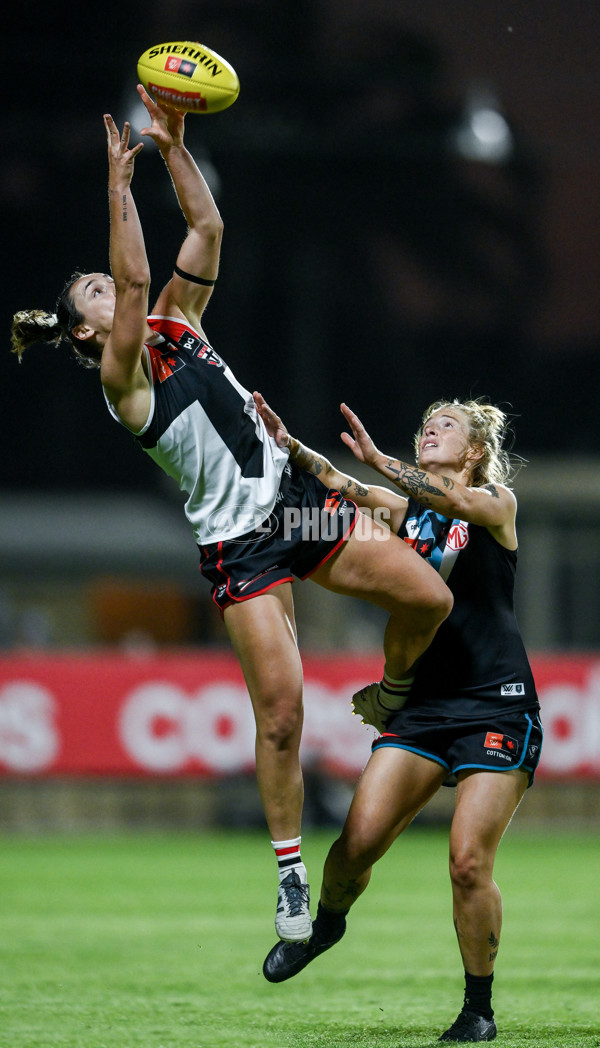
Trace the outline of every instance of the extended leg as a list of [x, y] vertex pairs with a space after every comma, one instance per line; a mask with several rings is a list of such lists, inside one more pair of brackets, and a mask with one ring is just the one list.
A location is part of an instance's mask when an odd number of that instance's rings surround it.
[[347, 912], [368, 884], [374, 863], [386, 853], [394, 841], [407, 827], [440, 786], [445, 776], [444, 768], [434, 762], [404, 749], [380, 748], [372, 754], [358, 784], [340, 837], [334, 842], [325, 861], [321, 891], [321, 902], [328, 911]]
[[454, 1024], [440, 1037], [442, 1041], [485, 1041], [495, 1039], [496, 1031], [491, 1003], [493, 971], [500, 940], [502, 920], [502, 903], [499, 889], [493, 878], [493, 868], [498, 845], [527, 787], [528, 775], [521, 771], [508, 771], [503, 773], [485, 772], [462, 773], [457, 788], [456, 809], [450, 834], [450, 871], [453, 899], [453, 918], [465, 973], [465, 996], [462, 1010]]
[[493, 878], [493, 868], [498, 845], [527, 787], [528, 777], [524, 771], [508, 771], [503, 773], [485, 772], [467, 773], [458, 783], [455, 813], [450, 834], [450, 871], [453, 899], [453, 916], [462, 958], [466, 970], [477, 976], [491, 975], [499, 945], [502, 919], [502, 908], [500, 892]]
[[296, 642], [291, 586], [287, 582], [269, 592], [228, 608], [225, 612], [225, 623], [244, 674], [253, 706], [256, 724], [256, 767], [258, 784], [267, 823], [278, 860], [280, 880], [275, 928], [281, 938], [292, 941], [303, 940], [310, 935], [312, 927], [306, 871], [300, 855], [300, 840], [303, 799], [303, 781], [299, 755], [303, 716], [302, 695], [302, 669]]
[[300, 834], [303, 799], [303, 783], [299, 754], [303, 717], [302, 695], [303, 689], [302, 668], [296, 641], [291, 585], [286, 582], [265, 594], [227, 608], [224, 615], [225, 623], [243, 672], [253, 706], [256, 724], [256, 761], [257, 779], [268, 827], [273, 840], [293, 839]]
[[344, 934], [347, 912], [369, 882], [373, 863], [384, 854], [393, 842], [440, 786], [445, 776], [444, 770], [432, 761], [401, 749], [379, 749], [371, 756], [356, 790], [341, 836], [332, 846], [325, 863], [320, 903], [311, 938], [307, 943], [277, 943], [265, 959], [263, 974], [270, 982], [283, 982], [299, 972], [316, 957], [339, 941]]

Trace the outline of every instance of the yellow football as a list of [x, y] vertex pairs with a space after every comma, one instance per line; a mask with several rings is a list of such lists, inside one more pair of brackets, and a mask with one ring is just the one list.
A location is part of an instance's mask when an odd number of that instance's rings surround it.
[[196, 42], [185, 41], [159, 44], [147, 49], [140, 57], [137, 66], [137, 73], [139, 80], [153, 99], [191, 113], [214, 113], [229, 107], [238, 97], [240, 86], [237, 74], [229, 63], [206, 45]]

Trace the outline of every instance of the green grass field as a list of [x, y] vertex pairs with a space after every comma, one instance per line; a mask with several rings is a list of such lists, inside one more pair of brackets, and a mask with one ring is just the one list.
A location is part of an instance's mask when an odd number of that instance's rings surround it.
[[[462, 973], [451, 921], [446, 832], [413, 826], [377, 867], [371, 885], [352, 913], [345, 940], [294, 979], [277, 987], [266, 983], [261, 972], [263, 958], [274, 942], [275, 865], [267, 834], [217, 833], [29, 838], [7, 836], [0, 843], [0, 1048], [364, 1048], [420, 1048], [436, 1044], [440, 1032], [455, 1018], [462, 1000]], [[528, 835], [510, 830], [501, 847], [496, 873], [504, 896], [505, 922], [494, 992], [499, 1046], [595, 1048], [600, 1045], [599, 844], [591, 835]], [[317, 896], [323, 858], [335, 832], [305, 833], [303, 852]]]

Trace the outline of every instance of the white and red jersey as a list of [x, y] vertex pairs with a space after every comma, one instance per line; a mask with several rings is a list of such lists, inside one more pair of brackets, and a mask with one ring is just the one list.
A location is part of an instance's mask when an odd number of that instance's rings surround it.
[[[144, 449], [188, 496], [184, 509], [199, 546], [235, 538], [256, 528], [269, 516], [275, 504], [283, 470], [288, 460], [288, 450], [280, 448], [268, 434], [250, 393], [239, 384], [224, 361], [187, 322], [168, 317], [150, 316], [147, 322], [156, 334], [144, 347], [147, 369], [151, 384], [151, 407], [145, 426], [134, 435]], [[112, 416], [122, 422], [108, 400]]]

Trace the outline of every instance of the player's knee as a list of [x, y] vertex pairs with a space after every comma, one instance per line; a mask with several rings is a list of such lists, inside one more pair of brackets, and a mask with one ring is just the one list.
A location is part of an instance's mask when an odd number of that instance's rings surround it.
[[281, 751], [297, 747], [302, 727], [302, 708], [301, 703], [275, 702], [267, 705], [255, 704], [255, 713], [257, 729], [257, 737], [261, 746], [277, 751]]
[[375, 845], [371, 846], [361, 835], [342, 832], [341, 836], [332, 846], [330, 852], [330, 859], [345, 876], [352, 877], [360, 877], [379, 857], [379, 847]]
[[410, 612], [412, 625], [418, 630], [425, 632], [435, 629], [446, 619], [452, 610], [454, 599], [450, 590], [438, 576], [434, 575], [433, 579], [428, 581], [416, 595]]
[[436, 580], [438, 584], [430, 596], [430, 602], [431, 614], [438, 619], [442, 623], [447, 618], [451, 611], [454, 603], [454, 598], [451, 592], [438, 574]]
[[451, 854], [450, 863], [450, 875], [453, 887], [461, 893], [470, 893], [484, 884], [488, 877], [488, 865], [477, 851], [470, 849]]

